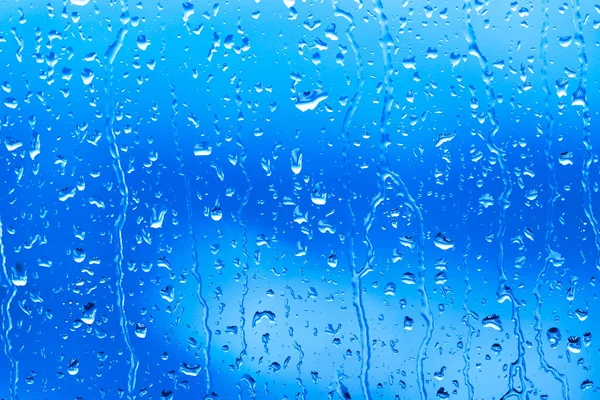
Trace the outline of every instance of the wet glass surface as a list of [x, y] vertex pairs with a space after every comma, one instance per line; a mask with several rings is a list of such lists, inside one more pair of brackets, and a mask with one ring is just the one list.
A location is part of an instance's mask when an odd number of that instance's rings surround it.
[[600, 57], [600, 7], [591, 0], [554, 1], [272, 0], [206, 2], [83, 0], [0, 3], [0, 215], [1, 305], [0, 399], [544, 399], [598, 399], [600, 385], [597, 308], [600, 255], [598, 140]]

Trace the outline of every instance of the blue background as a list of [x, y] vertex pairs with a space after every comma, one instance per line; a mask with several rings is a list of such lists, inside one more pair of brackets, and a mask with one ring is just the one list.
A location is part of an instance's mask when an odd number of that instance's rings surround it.
[[[600, 7], [589, 1], [556, 2], [324, 1], [133, 2], [35, 1], [0, 4], [0, 79], [2, 83], [0, 170], [2, 353], [0, 360], [0, 399], [122, 398], [305, 399], [594, 399], [599, 396], [598, 283], [600, 245], [598, 151]], [[328, 97], [303, 113], [296, 102], [320, 90]], [[560, 331], [560, 341], [551, 341], [550, 328]]]

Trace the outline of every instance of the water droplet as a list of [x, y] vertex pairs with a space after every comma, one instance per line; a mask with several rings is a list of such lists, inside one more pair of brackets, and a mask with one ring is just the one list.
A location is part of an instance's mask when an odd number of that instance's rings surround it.
[[165, 288], [160, 290], [160, 296], [165, 300], [170, 303], [170, 302], [174, 301], [175, 290], [174, 289], [172, 286], [168, 286]]
[[74, 261], [78, 263], [80, 263], [84, 261], [86, 257], [85, 251], [81, 248], [75, 248], [72, 252], [72, 256]]
[[413, 329], [414, 327], [414, 320], [411, 318], [407, 316], [405, 316], [403, 324], [405, 330], [409, 331]]
[[302, 171], [302, 151], [298, 148], [296, 148], [291, 151], [291, 168], [293, 173], [297, 175]]
[[568, 339], [568, 343], [567, 348], [571, 353], [575, 354], [579, 354], [582, 350], [581, 339], [579, 336], [570, 336]]
[[492, 345], [491, 348], [492, 351], [497, 354], [500, 354], [502, 350], [502, 346], [500, 344], [496, 343]]
[[20, 263], [16, 263], [14, 266], [13, 271], [12, 278], [11, 280], [14, 286], [19, 287], [21, 287], [26, 286], [28, 279], [27, 274], [27, 270], [24, 264]]
[[82, 72], [81, 74], [81, 78], [84, 85], [90, 85], [92, 82], [95, 76], [94, 72], [90, 69], [89, 68], [85, 68]]
[[219, 221], [222, 219], [223, 215], [221, 208], [217, 206], [213, 207], [210, 213], [210, 216], [213, 221]]
[[567, 47], [571, 44], [572, 40], [572, 36], [562, 36], [558, 38], [559, 43], [561, 46], [566, 48]]
[[582, 391], [593, 389], [594, 385], [593, 381], [589, 380], [585, 380], [581, 383], [580, 387]]
[[16, 150], [23, 146], [23, 142], [12, 138], [10, 137], [6, 137], [4, 141], [7, 150], [11, 152]]
[[194, 155], [197, 156], [207, 156], [211, 155], [212, 151], [212, 147], [206, 142], [201, 142], [203, 143], [196, 144], [194, 147]]
[[454, 247], [454, 242], [439, 232], [434, 238], [434, 242], [435, 246], [444, 251], [451, 249]]
[[88, 304], [84, 305], [84, 309], [82, 317], [81, 316], [81, 321], [88, 325], [92, 325], [94, 323], [97, 309], [95, 308], [95, 304], [93, 303], [86, 303]]
[[402, 236], [404, 237], [400, 237], [399, 241], [401, 245], [410, 249], [414, 249], [415, 245], [415, 241], [413, 237], [407, 236]]
[[332, 268], [333, 268], [337, 267], [338, 261], [337, 256], [336, 254], [332, 252], [328, 257], [327, 260], [328, 265]]
[[580, 86], [577, 89], [573, 94], [572, 97], [572, 103], [571, 101], [572, 106], [574, 106], [587, 107], [586, 90]]
[[413, 285], [411, 284], [416, 284], [416, 277], [413, 273], [407, 272], [402, 275], [402, 280], [401, 280], [403, 283]]
[[18, 106], [18, 101], [14, 98], [10, 97], [5, 99], [4, 104], [7, 108], [12, 109], [16, 109]]
[[77, 375], [79, 371], [79, 363], [78, 359], [70, 359], [70, 361], [67, 370], [68, 374], [72, 376]]
[[139, 35], [137, 39], [137, 46], [140, 50], [145, 51], [150, 45], [150, 40], [144, 35]]
[[136, 325], [135, 331], [135, 335], [139, 338], [143, 339], [146, 338], [147, 332], [147, 328], [144, 324], [138, 323]]
[[303, 112], [316, 109], [317, 105], [328, 98], [328, 93], [321, 89], [314, 89], [316, 90], [302, 92], [297, 95], [296, 104], [296, 108]]
[[391, 282], [387, 284], [384, 290], [384, 294], [388, 296], [395, 296], [396, 290], [396, 284], [392, 282]]
[[437, 399], [440, 400], [445, 400], [450, 398], [450, 394], [442, 387], [437, 391]]
[[575, 311], [575, 313], [579, 321], [585, 321], [588, 317], [588, 312], [587, 310], [583, 310], [579, 308]]
[[180, 367], [180, 372], [185, 375], [188, 376], [194, 377], [198, 376], [201, 370], [202, 369], [200, 365], [190, 365], [186, 363], [182, 363]]
[[314, 204], [322, 206], [326, 204], [327, 199], [327, 195], [324, 191], [322, 185], [323, 184], [317, 183], [314, 187], [314, 188], [311, 194], [311, 199]]
[[555, 327], [552, 327], [547, 330], [547, 338], [551, 347], [554, 348], [558, 346], [562, 337], [559, 329]]
[[502, 330], [502, 326], [501, 321], [499, 316], [495, 314], [491, 314], [483, 319], [482, 322], [483, 327], [489, 328], [500, 331]]
[[156, 229], [158, 229], [162, 227], [166, 213], [167, 213], [167, 209], [161, 206], [156, 205], [152, 209], [152, 215], [150, 223], [150, 227]]
[[256, 327], [256, 325], [264, 319], [265, 319], [271, 323], [275, 323], [276, 316], [273, 312], [266, 310], [268, 311], [256, 312], [252, 320], [252, 327]]

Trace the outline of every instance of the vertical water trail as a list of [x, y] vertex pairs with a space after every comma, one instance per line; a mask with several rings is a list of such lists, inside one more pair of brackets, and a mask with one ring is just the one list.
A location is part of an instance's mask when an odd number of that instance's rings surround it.
[[[521, 326], [519, 311], [520, 306], [517, 301], [512, 290], [507, 284], [508, 280], [504, 269], [504, 251], [503, 242], [505, 235], [507, 220], [507, 210], [510, 205], [509, 198], [512, 191], [512, 184], [510, 174], [505, 165], [504, 150], [496, 144], [495, 137], [501, 128], [496, 113], [496, 105], [497, 101], [493, 87], [493, 73], [490, 69], [486, 57], [480, 52], [471, 21], [472, 4], [470, 0], [465, 0], [463, 9], [465, 16], [465, 38], [469, 46], [469, 54], [477, 58], [481, 69], [481, 77], [485, 84], [488, 101], [488, 118], [492, 126], [487, 135], [486, 142], [489, 151], [496, 156], [498, 162], [503, 183], [503, 189], [499, 201], [501, 209], [499, 219], [499, 226], [496, 238], [498, 245], [497, 263], [498, 279], [497, 300], [500, 304], [507, 300], [511, 301], [511, 319], [514, 325], [514, 333], [517, 339], [517, 359], [509, 365], [509, 390], [502, 396], [501, 400], [509, 398], [515, 395], [519, 397], [524, 391], [528, 393], [529, 378], [527, 378], [526, 367], [524, 360], [525, 342]], [[518, 375], [519, 381], [518, 386], [515, 385], [515, 375]]]
[[238, 116], [237, 139], [237, 144], [240, 148], [241, 152], [239, 157], [238, 164], [245, 178], [247, 186], [243, 199], [237, 212], [237, 218], [242, 229], [243, 234], [242, 251], [244, 257], [244, 261], [242, 270], [243, 282], [243, 289], [240, 301], [240, 332], [242, 349], [236, 361], [236, 368], [239, 370], [243, 362], [243, 358], [247, 355], [246, 326], [246, 317], [245, 300], [249, 290], [249, 285], [248, 271], [250, 263], [250, 259], [247, 248], [248, 243], [247, 230], [247, 225], [243, 219], [243, 211], [248, 202], [253, 187], [245, 166], [245, 161], [247, 156], [247, 152], [242, 140], [242, 123], [243, 119], [241, 111], [242, 100], [240, 96], [241, 90], [241, 80], [238, 78], [236, 86], [236, 101]]
[[[120, 325], [127, 349], [130, 355], [130, 369], [128, 375], [128, 398], [131, 398], [135, 385], [138, 364], [127, 330], [127, 320], [125, 310], [125, 298], [123, 286], [124, 274], [122, 262], [123, 262], [123, 237], [122, 232], [127, 216], [129, 196], [128, 188], [126, 183], [124, 170], [123, 170], [118, 146], [116, 142], [116, 136], [112, 128], [113, 120], [112, 111], [110, 111], [106, 125], [107, 135], [107, 139], [109, 143], [111, 156], [113, 160], [112, 164], [116, 175], [121, 197], [120, 206], [120, 212], [114, 224], [115, 233], [117, 240], [117, 254], [115, 260], [117, 267], [118, 278], [117, 283], [118, 308], [120, 313]], [[107, 90], [107, 97], [109, 94]]]
[[542, 28], [542, 35], [540, 47], [541, 73], [545, 97], [544, 101], [545, 113], [545, 127], [540, 128], [545, 138], [545, 151], [546, 161], [550, 174], [549, 185], [551, 193], [547, 203], [547, 215], [545, 245], [547, 253], [546, 259], [537, 277], [533, 293], [536, 299], [536, 305], [534, 313], [536, 347], [541, 366], [546, 373], [551, 373], [554, 378], [561, 384], [562, 395], [564, 400], [569, 400], [569, 389], [567, 377], [549, 364], [545, 357], [542, 342], [542, 327], [541, 310], [543, 302], [540, 290], [542, 285], [542, 281], [546, 274], [548, 267], [556, 257], [554, 250], [552, 248], [552, 242], [554, 234], [554, 210], [555, 202], [558, 198], [557, 184], [555, 166], [555, 158], [552, 154], [553, 125], [554, 119], [550, 110], [549, 105], [551, 94], [548, 78], [548, 64], [547, 55], [548, 41], [547, 36], [549, 25], [549, 0], [543, 0], [543, 8], [544, 18]]
[[299, 400], [305, 400], [307, 396], [307, 390], [303, 383], [301, 376], [302, 376], [302, 372], [301, 367], [303, 363], [304, 353], [300, 344], [296, 341], [294, 341], [294, 347], [299, 353], [299, 360], [296, 366], [299, 377], [298, 379], [297, 377], [297, 382], [299, 385], [302, 391], [301, 395], [302, 395]]
[[351, 145], [350, 130], [351, 122], [361, 100], [364, 86], [364, 70], [362, 57], [360, 53], [358, 44], [354, 36], [353, 31], [356, 27], [353, 16], [349, 13], [338, 8], [337, 4], [337, 0], [332, 0], [332, 5], [334, 9], [334, 16], [343, 18], [350, 24], [346, 30], [346, 35], [355, 57], [357, 72], [357, 84], [355, 92], [350, 101], [350, 105], [344, 117], [342, 125], [342, 134], [344, 141], [342, 152], [345, 175], [344, 187], [347, 198], [347, 205], [351, 219], [350, 228], [347, 234], [348, 252], [347, 250], [348, 264], [351, 270], [352, 277], [353, 299], [353, 305], [356, 311], [361, 337], [361, 372], [360, 376], [361, 382], [361, 388], [365, 399], [370, 398], [368, 385], [367, 366], [367, 360], [364, 355], [370, 353], [368, 332], [365, 331], [366, 320], [362, 303], [362, 277], [356, 267], [355, 260], [354, 237], [356, 226], [356, 217], [352, 205], [352, 200], [353, 194], [351, 185], [352, 171], [351, 160], [349, 156], [349, 150]]
[[256, 391], [255, 389], [256, 385], [256, 381], [248, 374], [244, 374], [240, 379], [237, 384], [238, 392], [238, 400], [242, 400], [243, 386], [242, 384], [245, 383], [247, 385], [250, 398], [251, 399], [255, 399], [256, 397]]
[[496, 157], [501, 171], [501, 176], [503, 183], [503, 189], [499, 201], [501, 208], [499, 220], [499, 227], [497, 236], [498, 248], [497, 268], [499, 276], [499, 290], [506, 285], [507, 279], [504, 267], [504, 262], [503, 239], [505, 234], [507, 210], [509, 206], [509, 199], [512, 189], [512, 183], [510, 179], [510, 175], [506, 168], [503, 156], [504, 152], [494, 141], [496, 134], [499, 132], [500, 128], [495, 109], [496, 99], [492, 85], [493, 73], [489, 69], [487, 60], [478, 47], [476, 38], [471, 21], [471, 17], [472, 5], [470, 0], [465, 0], [465, 37], [469, 45], [469, 54], [477, 58], [482, 71], [481, 75], [486, 87], [486, 93], [488, 97], [488, 117], [492, 127], [488, 133], [486, 140], [486, 144], [491, 153]]
[[8, 273], [5, 250], [3, 240], [3, 227], [1, 217], [0, 218], [0, 256], [2, 260], [1, 266], [4, 279], [6, 284], [7, 292], [2, 301], [2, 339], [4, 346], [4, 351], [11, 364], [10, 377], [10, 387], [9, 389], [12, 400], [18, 399], [18, 372], [19, 364], [17, 358], [16, 360], [12, 353], [12, 345], [10, 337], [13, 327], [13, 322], [10, 312], [12, 304], [17, 292], [16, 286], [14, 284]]
[[584, 210], [592, 228], [595, 236], [595, 244], [597, 251], [596, 269], [600, 269], [600, 227], [598, 221], [593, 213], [592, 191], [590, 188], [589, 176], [591, 164], [594, 158], [593, 151], [593, 146], [591, 138], [591, 115], [586, 95], [587, 85], [587, 77], [588, 63], [585, 48], [585, 41], [583, 36], [582, 23], [579, 0], [571, 0], [574, 15], [573, 20], [575, 27], [575, 32], [574, 41], [577, 45], [579, 50], [578, 55], [580, 66], [580, 79], [579, 86], [573, 94], [572, 105], [582, 107], [582, 114], [585, 152], [584, 161], [582, 167], [582, 177], [581, 181], [584, 191]]
[[353, 291], [357, 293], [355, 297], [360, 326], [364, 352], [362, 356], [361, 373], [363, 393], [365, 400], [371, 400], [368, 376], [370, 367], [371, 349], [370, 332], [364, 308], [362, 293], [362, 278], [374, 269], [375, 249], [370, 237], [370, 231], [374, 221], [377, 208], [383, 202], [385, 195], [385, 177], [383, 171], [387, 170], [387, 147], [389, 143], [387, 128], [389, 117], [389, 112], [393, 99], [391, 95], [393, 89], [391, 83], [391, 62], [387, 47], [391, 41], [389, 35], [381, 1], [372, 0], [380, 26], [381, 34], [380, 43], [384, 65], [384, 77], [385, 93], [380, 124], [381, 139], [380, 146], [380, 158], [377, 165], [378, 185], [378, 192], [371, 201], [370, 208], [364, 220], [363, 227], [364, 239], [367, 246], [367, 257], [363, 266], [359, 271], [354, 270], [353, 277]]
[[[519, 309], [520, 305], [516, 305], [516, 299], [513, 292], [509, 287], [505, 287], [504, 291], [499, 294], [499, 302], [504, 302], [507, 298], [511, 303], [511, 319], [514, 324], [514, 328], [513, 332], [517, 338], [517, 359], [510, 364], [509, 371], [509, 388], [505, 394], [501, 397], [501, 400], [511, 399], [514, 395], [519, 396], [525, 393], [528, 400], [531, 389], [531, 383], [527, 375], [526, 365], [524, 360], [525, 344], [524, 335], [522, 331]], [[518, 383], [515, 383], [515, 375], [519, 379]]]
[[417, 375], [421, 399], [427, 400], [426, 382], [424, 368], [424, 362], [428, 357], [427, 350], [433, 334], [434, 328], [434, 323], [433, 316], [431, 312], [425, 279], [425, 273], [426, 269], [425, 262], [425, 233], [423, 217], [420, 209], [415, 200], [410, 194], [404, 182], [395, 174], [391, 173], [396, 184], [400, 186], [405, 196], [407, 204], [414, 214], [417, 226], [417, 263], [419, 267], [417, 276], [418, 280], [418, 286], [417, 290], [421, 298], [421, 314], [426, 326], [426, 331], [418, 349], [417, 366]]
[[368, 261], [364, 268], [370, 268], [374, 260], [374, 248], [368, 237], [368, 233], [373, 222], [377, 206], [384, 200], [386, 179], [390, 179], [399, 187], [405, 198], [405, 203], [414, 215], [417, 227], [417, 261], [419, 268], [417, 276], [418, 280], [417, 290], [421, 298], [421, 315], [425, 323], [426, 331], [419, 347], [416, 365], [419, 390], [421, 399], [427, 399], [426, 383], [424, 369], [424, 363], [427, 358], [427, 350], [433, 334], [434, 324], [430, 308], [425, 279], [425, 260], [424, 256], [425, 244], [424, 222], [421, 211], [413, 197], [409, 192], [407, 186], [398, 174], [390, 170], [388, 158], [388, 148], [391, 143], [388, 130], [390, 119], [391, 108], [393, 104], [393, 84], [392, 79], [393, 67], [389, 50], [393, 45], [393, 40], [390, 34], [386, 17], [381, 0], [373, 0], [375, 13], [379, 22], [381, 34], [380, 42], [384, 64], [384, 83], [385, 93], [380, 124], [381, 141], [380, 148], [380, 161], [378, 167], [378, 179], [379, 193], [373, 200], [370, 212], [365, 221], [365, 234], [368, 247]]
[[212, 384], [210, 370], [210, 354], [212, 334], [208, 324], [209, 316], [209, 308], [206, 300], [203, 295], [202, 288], [202, 279], [199, 270], [199, 260], [197, 250], [197, 242], [193, 227], [193, 218], [190, 183], [188, 178], [184, 171], [184, 164], [181, 145], [179, 138], [179, 130], [176, 122], [176, 118], [178, 114], [178, 99], [174, 87], [170, 84], [171, 94], [173, 98], [172, 107], [171, 123], [173, 131], [173, 135], [177, 153], [176, 157], [178, 165], [178, 173], [183, 177], [185, 188], [185, 195], [186, 209], [188, 216], [187, 220], [188, 224], [188, 234], [192, 242], [191, 251], [192, 249], [192, 272], [198, 284], [196, 293], [203, 312], [202, 323], [203, 329], [207, 342], [204, 348], [204, 356], [206, 364], [206, 391], [208, 397], [211, 393], [211, 388]]
[[463, 353], [464, 366], [462, 371], [468, 391], [468, 400], [472, 400], [474, 397], [474, 387], [469, 378], [469, 373], [471, 365], [470, 354], [470, 349], [473, 335], [475, 331], [474, 327], [470, 323], [470, 317], [477, 318], [468, 306], [468, 298], [472, 289], [470, 281], [469, 268], [467, 263], [467, 259], [470, 248], [471, 248], [470, 237], [467, 235], [467, 245], [463, 259], [465, 271], [465, 280], [466, 286], [465, 295], [463, 303], [463, 309], [465, 313], [463, 320], [468, 329], [467, 339], [466, 340]]
[[[106, 107], [105, 130], [114, 169], [121, 197], [119, 214], [114, 224], [114, 229], [117, 240], [117, 254], [115, 258], [118, 276], [117, 283], [117, 299], [120, 316], [120, 326], [129, 355], [130, 367], [128, 374], [127, 398], [132, 399], [136, 383], [137, 371], [139, 366], [127, 329], [127, 319], [125, 309], [125, 296], [123, 286], [124, 275], [123, 266], [123, 228], [126, 221], [129, 202], [129, 192], [114, 129], [114, 106], [112, 105], [113, 63], [127, 33], [127, 29], [124, 25], [120, 30], [116, 40], [107, 50], [105, 54], [106, 66], [106, 78], [105, 87]], [[128, 13], [126, 3], [121, 1], [123, 14]]]

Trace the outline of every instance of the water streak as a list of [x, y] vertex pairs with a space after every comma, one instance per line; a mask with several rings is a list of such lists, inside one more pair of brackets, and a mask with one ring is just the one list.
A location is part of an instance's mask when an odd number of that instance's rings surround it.
[[[520, 397], [523, 392], [529, 393], [529, 386], [530, 382], [527, 376], [526, 367], [524, 360], [525, 344], [519, 313], [520, 303], [518, 304], [513, 292], [509, 286], [504, 266], [504, 248], [503, 244], [507, 223], [507, 211], [510, 205], [509, 197], [512, 191], [512, 184], [510, 173], [506, 167], [504, 158], [505, 152], [494, 140], [500, 128], [496, 112], [497, 99], [493, 87], [493, 72], [490, 70], [488, 60], [480, 51], [471, 21], [471, 13], [474, 9], [470, 0], [465, 0], [463, 9], [465, 16], [465, 38], [469, 46], [469, 54], [477, 58], [480, 64], [482, 81], [485, 83], [488, 102], [487, 116], [492, 126], [487, 135], [486, 140], [487, 148], [497, 159], [500, 170], [503, 186], [502, 192], [499, 199], [500, 211], [498, 231], [496, 235], [497, 245], [497, 262], [498, 280], [497, 299], [500, 304], [509, 299], [511, 303], [511, 319], [514, 325], [514, 333], [517, 338], [517, 359], [509, 365], [509, 390], [502, 396], [502, 400], [516, 396]], [[515, 376], [519, 378], [519, 383], [515, 384]]]
[[381, 36], [379, 41], [382, 52], [384, 64], [384, 88], [385, 92], [381, 117], [379, 126], [381, 135], [380, 150], [380, 161], [378, 167], [378, 178], [379, 193], [372, 201], [371, 210], [366, 219], [365, 226], [366, 240], [368, 247], [368, 260], [364, 268], [371, 268], [375, 255], [374, 248], [368, 236], [369, 231], [374, 219], [376, 209], [385, 198], [385, 183], [387, 179], [391, 179], [404, 195], [405, 203], [414, 216], [417, 228], [416, 243], [418, 274], [417, 278], [418, 284], [417, 290], [421, 298], [421, 316], [424, 320], [426, 328], [425, 334], [419, 346], [416, 363], [418, 384], [421, 399], [427, 399], [426, 382], [424, 368], [424, 362], [428, 358], [427, 351], [433, 332], [434, 326], [433, 317], [431, 313], [425, 281], [425, 237], [422, 213], [414, 198], [409, 192], [405, 183], [397, 173], [390, 171], [388, 157], [388, 148], [391, 143], [388, 130], [391, 110], [394, 101], [393, 94], [393, 83], [392, 79], [393, 69], [389, 48], [393, 46], [393, 40], [390, 34], [386, 17], [381, 0], [374, 0], [374, 9], [380, 26]]
[[409, 192], [404, 182], [395, 174], [391, 174], [393, 180], [401, 189], [406, 199], [406, 203], [409, 207], [414, 215], [417, 226], [417, 243], [416, 243], [418, 271], [418, 286], [417, 290], [421, 298], [421, 309], [420, 313], [425, 323], [426, 329], [425, 334], [419, 346], [417, 361], [417, 376], [421, 399], [425, 400], [427, 397], [424, 363], [428, 357], [427, 352], [434, 330], [434, 323], [433, 316], [431, 312], [425, 279], [425, 273], [426, 269], [425, 262], [425, 234], [424, 223], [422, 213], [415, 200]]
[[590, 168], [594, 158], [592, 141], [591, 136], [591, 114], [586, 94], [587, 84], [588, 62], [585, 47], [585, 41], [583, 36], [582, 23], [579, 0], [571, 0], [573, 12], [573, 20], [575, 27], [575, 32], [574, 41], [577, 45], [579, 50], [578, 55], [580, 66], [580, 81], [578, 87], [573, 95], [572, 105], [582, 107], [583, 139], [585, 150], [584, 161], [582, 167], [582, 177], [581, 181], [584, 191], [584, 210], [595, 236], [595, 244], [597, 252], [596, 268], [600, 270], [600, 226], [593, 212], [592, 190], [590, 188], [590, 179], [589, 181]]
[[113, 99], [113, 63], [128, 31], [126, 27], [129, 22], [127, 0], [120, 0], [122, 13], [121, 18], [122, 26], [114, 43], [108, 47], [105, 53], [105, 73], [106, 79], [105, 86], [106, 106], [105, 130], [113, 165], [121, 197], [120, 206], [120, 212], [114, 224], [114, 228], [117, 239], [117, 253], [115, 260], [117, 267], [117, 300], [120, 317], [120, 327], [129, 355], [129, 366], [127, 390], [127, 399], [134, 398], [133, 392], [136, 385], [137, 372], [139, 365], [127, 329], [127, 319], [125, 309], [125, 296], [123, 286], [124, 275], [123, 264], [123, 228], [126, 222], [129, 203], [129, 192], [121, 160], [120, 153], [114, 128], [115, 121]]
[[192, 242], [191, 251], [192, 249], [192, 272], [198, 284], [196, 293], [203, 312], [202, 325], [207, 342], [204, 348], [204, 356], [206, 363], [206, 390], [207, 396], [211, 394], [211, 388], [212, 384], [210, 368], [210, 351], [211, 347], [212, 333], [208, 324], [209, 316], [209, 308], [206, 300], [203, 295], [202, 286], [202, 279], [199, 270], [199, 263], [197, 249], [197, 242], [193, 227], [193, 218], [190, 183], [188, 178], [184, 171], [184, 164], [181, 145], [179, 138], [179, 129], [176, 120], [178, 113], [178, 99], [174, 88], [171, 84], [171, 94], [173, 98], [172, 107], [171, 123], [173, 131], [173, 135], [177, 153], [176, 157], [178, 165], [178, 174], [183, 177], [185, 188], [185, 196], [186, 208], [188, 216], [187, 220], [188, 224], [188, 234]]
[[120, 326], [129, 355], [130, 361], [130, 366], [128, 374], [127, 397], [129, 399], [133, 398], [133, 393], [136, 383], [137, 372], [139, 365], [135, 355], [127, 329], [127, 321], [125, 309], [125, 296], [123, 286], [124, 275], [123, 266], [123, 228], [126, 221], [129, 202], [129, 192], [121, 160], [120, 153], [114, 129], [114, 107], [111, 106], [112, 94], [113, 64], [106, 62], [106, 78], [107, 80], [105, 88], [106, 102], [106, 113], [105, 130], [110, 152], [112, 159], [112, 165], [115, 172], [121, 198], [120, 205], [120, 212], [114, 224], [114, 229], [117, 240], [117, 254], [115, 258], [118, 276], [117, 283], [117, 296], [118, 308], [120, 315]]
[[300, 344], [296, 341], [294, 343], [294, 347], [299, 353], [299, 360], [296, 366], [298, 374], [297, 382], [302, 390], [300, 399], [303, 400], [307, 398], [307, 390], [303, 383], [303, 381], [301, 377], [302, 375], [302, 371], [301, 367], [303, 363], [303, 360], [305, 355]]
[[542, 325], [541, 310], [543, 302], [540, 290], [545, 276], [550, 265], [555, 257], [555, 253], [552, 247], [552, 242], [554, 234], [554, 212], [555, 202], [559, 197], [557, 189], [557, 184], [555, 166], [556, 161], [552, 153], [553, 125], [554, 119], [550, 110], [549, 105], [551, 94], [548, 78], [548, 63], [547, 56], [548, 42], [547, 35], [549, 27], [549, 0], [544, 0], [543, 5], [544, 19], [542, 27], [542, 35], [540, 47], [541, 73], [545, 97], [544, 101], [545, 113], [545, 126], [540, 128], [545, 138], [545, 153], [547, 165], [550, 172], [549, 186], [551, 191], [547, 204], [547, 215], [545, 244], [547, 255], [545, 262], [537, 277], [535, 286], [533, 292], [536, 299], [536, 307], [534, 312], [536, 348], [542, 369], [547, 373], [551, 373], [554, 378], [561, 384], [562, 395], [564, 400], [569, 400], [569, 389], [567, 377], [549, 364], [545, 357], [542, 341]]
[[18, 399], [18, 380], [19, 363], [12, 353], [13, 349], [10, 337], [13, 327], [13, 323], [10, 311], [12, 304], [17, 292], [16, 287], [9, 276], [6, 259], [6, 254], [3, 241], [3, 227], [1, 217], [0, 218], [0, 250], [1, 264], [3, 275], [7, 289], [7, 294], [3, 296], [2, 307], [2, 339], [5, 354], [9, 360], [11, 365], [10, 374], [10, 390], [11, 399], [15, 400]]
[[243, 143], [241, 134], [242, 126], [241, 122], [243, 118], [241, 114], [242, 100], [240, 96], [241, 90], [241, 80], [238, 78], [236, 86], [236, 99], [237, 111], [239, 115], [238, 120], [237, 137], [237, 144], [240, 148], [240, 153], [238, 163], [245, 178], [247, 187], [244, 196], [237, 213], [237, 218], [242, 230], [243, 234], [242, 251], [244, 258], [242, 270], [243, 282], [243, 290], [239, 305], [240, 309], [240, 333], [242, 349], [236, 361], [236, 368], [239, 370], [247, 353], [246, 328], [246, 312], [245, 303], [246, 297], [249, 291], [249, 280], [248, 271], [250, 263], [250, 257], [248, 253], [248, 248], [247, 225], [243, 218], [243, 212], [245, 207], [248, 203], [253, 187], [245, 166], [245, 161], [247, 157], [247, 152]]
[[[353, 32], [356, 27], [353, 15], [339, 8], [336, 0], [332, 0], [334, 15], [345, 19], [350, 24], [346, 30], [346, 35], [355, 56], [357, 75], [357, 84], [355, 92], [350, 101], [350, 105], [344, 117], [342, 125], [342, 134], [344, 141], [342, 152], [345, 173], [344, 188], [346, 193], [347, 205], [351, 219], [351, 223], [347, 234], [348, 252], [348, 263], [352, 273], [353, 305], [356, 311], [360, 332], [361, 354], [370, 354], [368, 327], [362, 301], [362, 275], [356, 268], [355, 257], [354, 236], [356, 228], [356, 217], [352, 205], [353, 194], [351, 185], [352, 177], [352, 168], [349, 150], [351, 145], [350, 130], [352, 119], [358, 107], [362, 97], [364, 84], [364, 70], [362, 57]], [[368, 383], [368, 369], [367, 358], [361, 356], [361, 389], [366, 400], [370, 398]]]
[[469, 236], [467, 236], [468, 243], [465, 251], [464, 258], [465, 278], [466, 286], [465, 295], [463, 303], [463, 309], [465, 313], [463, 320], [468, 329], [468, 333], [464, 347], [463, 355], [463, 359], [465, 363], [462, 372], [468, 392], [468, 400], [472, 400], [474, 397], [474, 387], [469, 377], [471, 365], [470, 351], [472, 340], [475, 330], [470, 321], [470, 318], [477, 319], [476, 315], [472, 312], [468, 306], [468, 299], [472, 289], [470, 281], [469, 268], [467, 262], [467, 258], [471, 245]]

